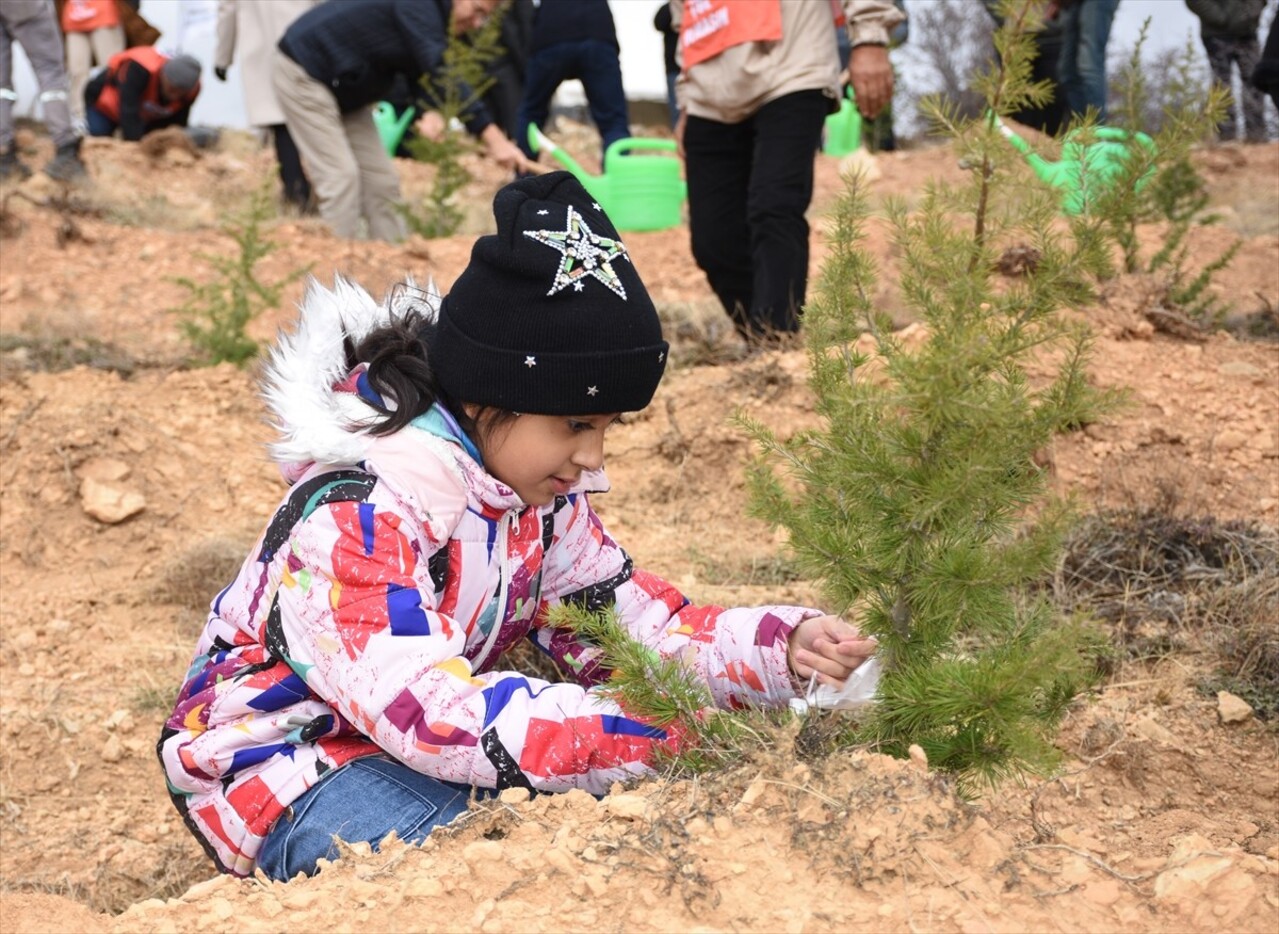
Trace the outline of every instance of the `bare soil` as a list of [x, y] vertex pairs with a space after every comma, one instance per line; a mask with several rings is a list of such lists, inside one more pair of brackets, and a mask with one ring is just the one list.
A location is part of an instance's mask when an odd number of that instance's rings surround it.
[[[41, 177], [0, 192], [0, 927], [7, 931], [606, 930], [893, 931], [1279, 931], [1279, 831], [1276, 730], [1254, 718], [1226, 725], [1202, 684], [1217, 664], [1206, 640], [1154, 660], [1125, 662], [1098, 696], [1072, 710], [1058, 740], [1067, 762], [1060, 778], [963, 802], [927, 767], [859, 752], [816, 764], [778, 756], [696, 781], [652, 781], [596, 801], [583, 793], [486, 803], [421, 848], [349, 853], [314, 878], [282, 884], [217, 877], [171, 806], [152, 750], [210, 598], [223, 584], [279, 498], [282, 482], [262, 450], [269, 433], [251, 373], [228, 366], [192, 370], [171, 310], [186, 297], [175, 276], [208, 277], [200, 253], [233, 254], [218, 217], [268, 178], [271, 158], [248, 138], [229, 133], [212, 153], [87, 140], [91, 181], [67, 197]], [[1279, 300], [1279, 145], [1213, 148], [1197, 154], [1221, 219], [1194, 232], [1195, 259], [1206, 262], [1237, 236], [1245, 243], [1215, 287], [1235, 305], [1233, 327], [1196, 340], [1156, 330], [1147, 316], [1157, 285], [1136, 275], [1107, 282], [1096, 306], [1077, 310], [1097, 331], [1095, 382], [1131, 390], [1132, 404], [1109, 421], [1058, 439], [1046, 454], [1057, 487], [1089, 509], [1139, 503], [1170, 487], [1194, 514], [1279, 524], [1279, 344], [1237, 337], [1247, 327], [1273, 333]], [[680, 351], [653, 405], [614, 437], [609, 464], [615, 491], [598, 502], [607, 523], [640, 564], [667, 576], [701, 602], [818, 601], [817, 585], [789, 574], [776, 536], [747, 515], [742, 466], [752, 449], [728, 419], [737, 407], [786, 431], [815, 420], [800, 349], [734, 361], [732, 340], [680, 229], [625, 236], [633, 259], [663, 312]], [[377, 293], [410, 276], [448, 287], [462, 269], [501, 178], [477, 162], [463, 235], [400, 245], [336, 240], [311, 219], [283, 218], [269, 230], [280, 247], [260, 265], [268, 281], [307, 266], [322, 282], [341, 271]], [[942, 147], [879, 157], [875, 193], [916, 198], [926, 177], [960, 177], [952, 152]], [[838, 162], [821, 158], [813, 213], [814, 270], [824, 252], [820, 219], [839, 189]], [[878, 297], [904, 327], [911, 319], [892, 286], [893, 247], [873, 224], [870, 247], [888, 268]], [[261, 339], [290, 324], [302, 285], [251, 329]], [[422, 198], [431, 169], [402, 163], [406, 194]], [[48, 157], [47, 139], [19, 137], [33, 165]], [[104, 485], [119, 495], [106, 505], [93, 497]], [[142, 507], [121, 522], [108, 514]]]

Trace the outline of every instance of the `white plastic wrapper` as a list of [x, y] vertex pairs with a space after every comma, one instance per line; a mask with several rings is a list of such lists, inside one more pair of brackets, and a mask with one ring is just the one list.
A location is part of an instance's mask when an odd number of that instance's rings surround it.
[[848, 676], [840, 690], [811, 679], [805, 697], [791, 699], [790, 704], [791, 709], [802, 714], [814, 708], [826, 710], [857, 711], [874, 702], [882, 667], [877, 657], [872, 657], [863, 663]]

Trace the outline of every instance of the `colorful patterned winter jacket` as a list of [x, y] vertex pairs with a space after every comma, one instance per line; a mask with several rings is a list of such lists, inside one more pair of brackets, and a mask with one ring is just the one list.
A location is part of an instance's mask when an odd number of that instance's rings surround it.
[[[386, 315], [365, 293], [340, 281], [334, 293], [313, 287], [298, 334], [276, 351], [268, 393], [286, 437], [275, 448], [294, 484], [234, 581], [216, 597], [185, 683], [158, 749], [173, 799], [190, 827], [225, 872], [250, 874], [263, 839], [283, 810], [330, 771], [358, 757], [386, 752], [425, 775], [485, 788], [606, 791], [611, 782], [644, 773], [655, 750], [678, 745], [677, 734], [641, 723], [591, 688], [607, 678], [594, 649], [546, 623], [546, 606], [574, 600], [595, 608], [613, 602], [633, 637], [665, 657], [680, 656], [704, 680], [719, 707], [783, 705], [794, 693], [787, 665], [787, 637], [797, 623], [819, 611], [781, 606], [741, 609], [693, 606], [670, 584], [637, 568], [603, 528], [586, 492], [607, 488], [601, 471], [547, 507], [530, 507], [483, 469], [477, 452], [447, 412], [438, 406], [392, 437], [369, 438], [348, 427], [372, 411], [361, 399], [371, 392], [361, 370], [320, 387], [338, 365], [315, 366], [312, 358], [342, 347], [331, 332], [342, 308], [358, 307], [368, 328]], [[578, 682], [550, 684], [500, 667], [502, 653], [526, 636]]]

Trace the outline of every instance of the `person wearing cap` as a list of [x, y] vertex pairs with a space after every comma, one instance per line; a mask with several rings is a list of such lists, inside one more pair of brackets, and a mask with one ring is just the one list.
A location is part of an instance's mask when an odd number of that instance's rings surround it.
[[[272, 82], [290, 133], [302, 155], [323, 218], [339, 237], [355, 238], [365, 223], [370, 238], [399, 242], [406, 235], [406, 226], [400, 210], [399, 177], [373, 122], [373, 107], [388, 96], [398, 76], [406, 76], [413, 87], [425, 76], [440, 76], [449, 39], [479, 29], [498, 9], [498, 0], [363, 0], [359, 3], [323, 3], [297, 17], [281, 38], [273, 61]], [[486, 155], [507, 170], [527, 171], [533, 165], [500, 128], [482, 102], [463, 83], [458, 90], [460, 99], [471, 101], [460, 116], [468, 132], [483, 144]], [[431, 113], [418, 123], [422, 135], [435, 135]]]
[[191, 107], [200, 92], [201, 64], [189, 54], [167, 55], [154, 46], [140, 46], [124, 50], [111, 58], [103, 71], [89, 81], [84, 90], [86, 120], [90, 136], [112, 136], [118, 127], [124, 140], [135, 142], [151, 131], [170, 126], [187, 126]]
[[[609, 676], [597, 649], [548, 621], [547, 609], [561, 603], [613, 609], [632, 637], [660, 656], [687, 664], [719, 708], [784, 705], [797, 694], [797, 679], [839, 683], [875, 650], [852, 625], [818, 610], [794, 606], [731, 608], [693, 605], [675, 586], [638, 567], [605, 529], [590, 499], [610, 487], [604, 471], [606, 434], [624, 412], [646, 408], [657, 389], [669, 355], [656, 310], [614, 226], [572, 174], [557, 172], [508, 184], [494, 198], [496, 233], [478, 238], [466, 268], [444, 299], [408, 284], [379, 302], [340, 278], [332, 290], [311, 285], [295, 332], [281, 338], [267, 367], [265, 393], [281, 433], [272, 450], [291, 486], [236, 578], [216, 598], [158, 748], [173, 801], [221, 871], [287, 880], [339, 855], [334, 838], [377, 845], [390, 831], [414, 843], [466, 810], [469, 795], [509, 789], [604, 794], [613, 782], [651, 773], [654, 756], [679, 749], [688, 730], [677, 721], [660, 728], [622, 707], [600, 687]], [[569, 681], [553, 684], [511, 668], [503, 653], [529, 638], [555, 661]]]

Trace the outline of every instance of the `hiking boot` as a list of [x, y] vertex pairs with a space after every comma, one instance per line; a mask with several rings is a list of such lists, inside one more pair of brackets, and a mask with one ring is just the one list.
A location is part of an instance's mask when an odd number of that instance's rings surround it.
[[31, 176], [32, 172], [18, 157], [16, 147], [11, 147], [0, 152], [0, 180], [8, 180], [15, 177], [25, 179]]
[[59, 146], [53, 158], [44, 168], [44, 173], [55, 180], [67, 182], [83, 177], [88, 173], [79, 153], [81, 140], [77, 138], [72, 142]]

